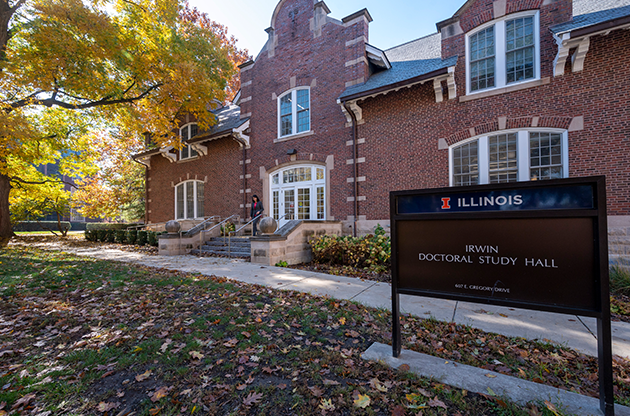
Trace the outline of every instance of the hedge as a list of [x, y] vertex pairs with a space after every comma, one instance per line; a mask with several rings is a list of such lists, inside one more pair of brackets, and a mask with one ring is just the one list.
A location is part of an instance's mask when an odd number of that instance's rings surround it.
[[157, 247], [159, 242], [159, 236], [166, 232], [158, 232], [142, 230], [139, 231], [134, 229], [130, 230], [112, 229], [98, 229], [96, 230], [86, 230], [85, 235], [86, 240], [96, 242], [96, 241], [113, 243], [113, 242], [133, 245], [134, 244], [142, 246], [147, 244], [151, 246]]
[[[38, 231], [47, 231], [51, 230], [55, 231], [59, 231], [59, 225], [57, 221], [25, 221], [20, 223], [13, 226], [13, 231], [21, 232]], [[64, 229], [68, 230], [72, 229], [72, 223], [65, 221], [61, 221], [61, 225]]]
[[358, 238], [347, 236], [333, 236], [325, 235], [311, 241], [310, 243], [313, 255], [313, 262], [323, 264], [333, 264], [361, 268], [380, 273], [385, 272], [390, 268], [391, 254], [391, 241], [390, 237], [386, 235], [384, 230], [379, 224], [373, 234]]

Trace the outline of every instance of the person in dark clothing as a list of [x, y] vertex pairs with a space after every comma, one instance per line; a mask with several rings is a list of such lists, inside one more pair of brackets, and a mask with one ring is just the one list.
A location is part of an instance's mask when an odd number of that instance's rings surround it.
[[257, 227], [259, 222], [262, 217], [260, 215], [263, 213], [264, 209], [262, 202], [259, 199], [257, 195], [253, 195], [252, 199], [251, 210], [251, 218], [259, 217], [253, 221], [253, 236], [257, 235]]

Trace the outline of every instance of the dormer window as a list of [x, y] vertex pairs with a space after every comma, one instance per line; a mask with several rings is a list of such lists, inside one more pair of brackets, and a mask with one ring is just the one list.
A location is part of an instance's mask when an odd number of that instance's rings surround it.
[[[190, 123], [180, 128], [180, 136], [182, 143], [186, 142], [190, 139], [197, 135], [198, 131], [198, 127], [197, 123]], [[190, 145], [184, 144], [182, 148], [179, 152], [179, 160], [190, 159], [198, 156], [197, 151], [193, 149]]]
[[496, 20], [482, 26], [466, 36], [467, 64], [467, 93], [473, 93], [494, 88], [499, 88], [540, 78], [539, 13], [531, 11], [509, 15], [500, 20]]
[[300, 88], [289, 91], [278, 98], [278, 137], [284, 137], [294, 135], [310, 131], [310, 90], [307, 88]]

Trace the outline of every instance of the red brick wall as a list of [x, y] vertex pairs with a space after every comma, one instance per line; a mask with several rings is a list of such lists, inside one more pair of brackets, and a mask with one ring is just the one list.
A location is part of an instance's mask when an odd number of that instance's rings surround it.
[[[288, 0], [280, 7], [274, 26], [274, 33], [277, 38], [274, 55], [270, 57], [268, 51], [263, 50], [252, 68], [241, 73], [242, 84], [253, 82], [242, 89], [242, 98], [252, 97], [251, 101], [244, 103], [241, 108], [242, 114], [251, 113], [251, 148], [248, 153], [252, 163], [247, 165], [248, 173], [252, 175], [247, 184], [252, 194], [263, 195], [263, 182], [260, 178], [260, 166], [269, 171], [279, 164], [288, 163], [287, 149], [298, 150], [297, 161], [324, 162], [329, 155], [334, 155], [334, 169], [327, 172], [330, 178], [330, 214], [336, 219], [344, 219], [353, 212], [351, 202], [347, 202], [347, 198], [353, 195], [352, 185], [347, 183], [347, 178], [352, 176], [352, 166], [346, 164], [346, 159], [352, 158], [352, 148], [346, 145], [346, 141], [351, 140], [351, 129], [345, 126], [346, 119], [336, 101], [346, 87], [346, 82], [363, 77], [367, 79], [367, 66], [364, 62], [345, 67], [346, 62], [365, 56], [365, 44], [363, 40], [347, 47], [346, 42], [368, 35], [368, 24], [363, 18], [348, 26], [329, 22], [322, 29], [321, 36], [315, 38], [310, 23], [314, 13], [312, 0]], [[278, 139], [277, 116], [277, 97], [291, 89], [291, 77], [295, 77], [295, 86], [311, 86], [310, 93], [311, 129], [315, 134], [306, 137], [275, 143], [274, 139]], [[268, 207], [271, 201], [265, 201]]]
[[[498, 117], [507, 117], [507, 128], [531, 127], [532, 117], [539, 117], [538, 126], [543, 127], [567, 128], [574, 117], [584, 116], [584, 130], [569, 132], [569, 166], [570, 176], [606, 175], [608, 186], [608, 214], [613, 215], [630, 215], [630, 93], [630, 79], [627, 75], [627, 59], [630, 52], [630, 30], [617, 30], [606, 36], [593, 36], [583, 72], [572, 73], [569, 62], [564, 76], [552, 77], [553, 49], [549, 44], [543, 46], [542, 76], [551, 76], [549, 84], [515, 92], [464, 102], [455, 99], [436, 104], [432, 85], [426, 84], [368, 99], [360, 103], [366, 123], [361, 125], [359, 137], [366, 139], [366, 143], [360, 146], [360, 156], [366, 156], [366, 163], [360, 165], [359, 175], [365, 175], [368, 181], [361, 183], [359, 193], [367, 197], [366, 201], [361, 203], [360, 213], [374, 220], [389, 218], [388, 195], [390, 190], [411, 189], [448, 186], [448, 150], [438, 150], [438, 139], [445, 138], [450, 145], [471, 136], [469, 129], [474, 127], [476, 134], [498, 130]], [[456, 69], [458, 95], [465, 94], [465, 65], [461, 57]], [[541, 33], [549, 32], [541, 23]]]
[[196, 179], [206, 182], [204, 188], [204, 212], [206, 216], [215, 215], [226, 216], [243, 213], [238, 207], [244, 202], [238, 190], [242, 188], [242, 167], [239, 163], [242, 159], [242, 151], [237, 142], [229, 138], [222, 138], [217, 140], [204, 143], [208, 148], [208, 155], [199, 157], [192, 160], [172, 163], [160, 155], [152, 156], [151, 161], [151, 169], [148, 170], [147, 195], [147, 216], [149, 221], [153, 223], [163, 222], [174, 219], [175, 191], [174, 186], [183, 181]]

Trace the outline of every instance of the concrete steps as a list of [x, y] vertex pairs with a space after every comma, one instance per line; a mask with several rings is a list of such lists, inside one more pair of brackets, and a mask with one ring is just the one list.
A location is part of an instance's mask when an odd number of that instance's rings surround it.
[[199, 250], [193, 250], [192, 253], [196, 255], [201, 254], [206, 254], [223, 256], [228, 257], [242, 257], [251, 258], [251, 245], [249, 237], [238, 237], [232, 237], [230, 240], [226, 237], [216, 237], [207, 241], [201, 246]]

